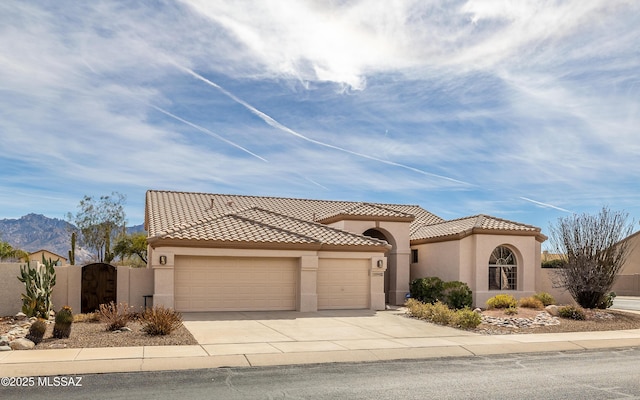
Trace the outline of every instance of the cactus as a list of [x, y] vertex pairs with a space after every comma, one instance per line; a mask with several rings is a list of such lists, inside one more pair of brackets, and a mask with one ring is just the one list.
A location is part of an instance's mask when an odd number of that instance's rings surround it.
[[75, 265], [75, 256], [76, 236], [77, 236], [76, 232], [72, 232], [71, 237], [71, 250], [69, 250], [69, 261], [70, 265]]
[[35, 316], [41, 318], [48, 319], [50, 311], [54, 308], [51, 301], [52, 289], [56, 282], [54, 263], [50, 258], [48, 262], [43, 257], [44, 265], [39, 265], [32, 269], [29, 264], [20, 267], [21, 276], [16, 277], [25, 285], [25, 292], [21, 296], [23, 303], [22, 312], [28, 316]]
[[67, 338], [70, 336], [73, 319], [73, 315], [72, 310], [69, 306], [65, 306], [55, 315], [55, 322], [53, 330], [53, 337], [60, 339]]
[[115, 253], [111, 252], [110, 245], [110, 234], [108, 231], [105, 236], [105, 245], [104, 262], [108, 264], [110, 264], [113, 259], [115, 258]]
[[40, 318], [34, 321], [29, 330], [28, 334], [26, 335], [26, 339], [30, 340], [37, 345], [37, 344], [41, 342], [43, 338], [46, 331], [46, 323], [44, 319], [40, 319]]

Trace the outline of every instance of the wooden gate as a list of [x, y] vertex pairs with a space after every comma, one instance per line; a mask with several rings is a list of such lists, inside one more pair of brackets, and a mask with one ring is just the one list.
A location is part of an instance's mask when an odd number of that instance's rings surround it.
[[116, 302], [117, 284], [117, 271], [115, 267], [111, 265], [103, 263], [94, 263], [82, 267], [81, 298], [81, 313], [88, 313], [93, 312], [99, 308], [100, 304], [107, 304], [111, 302]]

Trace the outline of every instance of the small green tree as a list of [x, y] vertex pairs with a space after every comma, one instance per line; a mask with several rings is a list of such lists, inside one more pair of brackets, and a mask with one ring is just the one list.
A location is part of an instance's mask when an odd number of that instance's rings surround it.
[[94, 250], [98, 261], [103, 262], [109, 262], [114, 258], [110, 246], [111, 241], [116, 239], [124, 228], [126, 222], [126, 218], [124, 210], [125, 196], [117, 192], [111, 194], [102, 196], [98, 199], [85, 195], [78, 205], [79, 211], [75, 216], [70, 213], [68, 215], [68, 219], [74, 222], [79, 229], [82, 236], [82, 241], [87, 248]]
[[15, 261], [28, 258], [28, 254], [24, 251], [20, 249], [17, 249], [10, 245], [8, 242], [0, 241], [0, 261]]
[[555, 269], [554, 286], [567, 290], [578, 304], [585, 308], [594, 308], [603, 303], [625, 261], [630, 249], [630, 242], [622, 240], [631, 234], [633, 224], [628, 222], [628, 214], [623, 212], [612, 212], [606, 206], [597, 215], [581, 214], [559, 219], [557, 225], [550, 227], [550, 238], [556, 252], [563, 255], [563, 263]]
[[144, 232], [141, 232], [128, 235], [121, 236], [114, 247], [114, 253], [121, 258], [121, 260], [135, 256], [141, 260], [145, 265], [147, 262], [147, 234]]

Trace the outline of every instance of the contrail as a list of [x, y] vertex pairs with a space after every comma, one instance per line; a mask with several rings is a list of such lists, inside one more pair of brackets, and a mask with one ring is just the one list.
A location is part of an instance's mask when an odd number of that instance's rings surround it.
[[573, 213], [571, 211], [560, 207], [555, 206], [550, 204], [537, 201], [524, 197], [519, 197], [520, 199], [548, 208], [552, 208], [561, 211], [569, 213]]
[[242, 105], [269, 125], [277, 129], [314, 144], [343, 152], [363, 158], [402, 168], [421, 174], [442, 179], [464, 185], [473, 186], [472, 184], [444, 176], [428, 172], [406, 165], [399, 163], [378, 158], [319, 141], [307, 137], [280, 123], [268, 115], [262, 112], [223, 88], [217, 84], [207, 79], [188, 68], [175, 64], [176, 67], [211, 86], [215, 88], [236, 102]]
[[159, 107], [153, 105], [149, 105], [158, 111], [185, 124], [186, 124], [204, 133], [214, 137], [257, 158], [264, 162], [268, 162], [268, 160], [235, 143], [207, 129], [177, 116]]

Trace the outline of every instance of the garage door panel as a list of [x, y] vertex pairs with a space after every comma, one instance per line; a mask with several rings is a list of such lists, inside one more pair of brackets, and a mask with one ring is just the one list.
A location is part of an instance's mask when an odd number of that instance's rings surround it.
[[370, 260], [336, 259], [324, 259], [319, 262], [317, 281], [318, 295], [318, 309], [365, 309], [369, 308], [370, 287], [370, 275], [369, 277], [370, 264]]
[[219, 257], [192, 257], [180, 256], [176, 258], [174, 275], [175, 305], [178, 311], [206, 311], [295, 310], [297, 294], [297, 277], [298, 263], [296, 259], [284, 258], [249, 258], [243, 259]]

